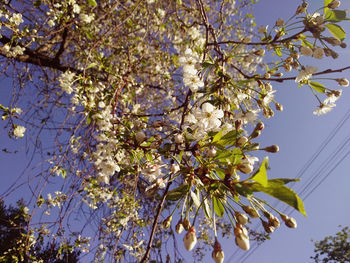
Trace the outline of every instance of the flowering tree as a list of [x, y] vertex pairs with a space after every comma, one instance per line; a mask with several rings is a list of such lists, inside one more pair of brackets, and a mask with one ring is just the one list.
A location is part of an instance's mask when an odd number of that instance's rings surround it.
[[[305, 65], [304, 57], [312, 57], [316, 62], [326, 56], [337, 59], [337, 48], [345, 48], [345, 32], [338, 23], [348, 19], [345, 11], [338, 9], [340, 1], [326, 0], [317, 11], [309, 10], [307, 2], [302, 2], [288, 20], [278, 19], [274, 26], [257, 28], [249, 11], [255, 0], [229, 0], [125, 1], [89, 0], [41, 1], [14, 0], [1, 2], [1, 73], [13, 76], [13, 99], [11, 105], [0, 105], [4, 122], [10, 137], [15, 140], [26, 139], [28, 148], [39, 154], [41, 163], [40, 171], [26, 180], [33, 196], [33, 202], [28, 204], [28, 234], [23, 240], [22, 253], [27, 255], [37, 238], [55, 239], [60, 246], [61, 253], [79, 249], [84, 253], [93, 255], [95, 262], [114, 261], [168, 261], [180, 262], [181, 258], [176, 245], [170, 254], [163, 247], [176, 238], [173, 227], [179, 235], [185, 228], [184, 245], [187, 250], [193, 250], [199, 238], [205, 246], [214, 246], [212, 256], [215, 262], [223, 262], [224, 254], [219, 243], [221, 236], [233, 232], [236, 245], [245, 250], [249, 250], [251, 233], [249, 229], [250, 217], [261, 222], [267, 234], [280, 226], [279, 216], [288, 227], [295, 228], [297, 222], [254, 195], [260, 191], [293, 207], [306, 216], [302, 201], [286, 184], [296, 180], [287, 178], [267, 179], [268, 158], [258, 161], [256, 151], [278, 152], [278, 146], [259, 146], [258, 139], [264, 128], [263, 120], [274, 116], [274, 108], [282, 112], [283, 106], [274, 100], [273, 82], [294, 81], [296, 86], [308, 86], [317, 100], [316, 115], [325, 114], [333, 108], [342, 91], [328, 88], [316, 80], [322, 76], [350, 68], [323, 70], [311, 65]], [[328, 79], [345, 88], [349, 83], [346, 78]], [[201, 250], [197, 249], [194, 256], [201, 257]], [[31, 255], [33, 262], [42, 260]]]

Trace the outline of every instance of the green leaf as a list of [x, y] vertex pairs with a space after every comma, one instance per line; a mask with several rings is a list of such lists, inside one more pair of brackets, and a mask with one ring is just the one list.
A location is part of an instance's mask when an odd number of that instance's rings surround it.
[[326, 87], [321, 84], [317, 82], [310, 81], [309, 84], [314, 90], [320, 93], [325, 93], [326, 91]]
[[224, 129], [222, 129], [218, 132], [217, 132], [213, 138], [212, 143], [213, 143], [217, 142], [221, 139], [222, 135]]
[[216, 169], [215, 167], [215, 171], [218, 177], [222, 180], [225, 178], [225, 170], [221, 168], [217, 167]]
[[241, 132], [239, 131], [233, 130], [227, 133], [223, 136], [222, 137], [218, 142], [218, 143], [226, 146], [227, 145], [231, 145], [235, 144], [237, 139], [240, 136]]
[[176, 201], [180, 199], [185, 196], [189, 189], [189, 185], [185, 184], [185, 185], [180, 186], [168, 192], [166, 199], [172, 201]]
[[199, 207], [201, 206], [201, 204], [200, 200], [196, 194], [192, 191], [190, 191], [190, 194], [193, 201], [196, 206]]
[[341, 26], [334, 24], [327, 24], [324, 26], [326, 26], [331, 34], [335, 37], [340, 40], [344, 40], [346, 36], [346, 34], [344, 30]]
[[211, 209], [210, 207], [208, 198], [204, 198], [203, 196], [204, 204], [203, 209], [207, 218], [210, 219], [211, 219]]
[[222, 203], [217, 197], [213, 196], [212, 199], [213, 207], [216, 214], [220, 217], [222, 217], [223, 216], [225, 211], [224, 207]]
[[289, 205], [289, 206], [293, 207], [305, 216], [306, 216], [306, 214], [303, 203], [299, 196], [291, 189], [283, 185], [285, 183], [284, 179], [278, 179], [280, 180], [273, 179], [275, 180], [268, 180], [268, 184], [267, 187], [265, 187], [257, 183], [251, 185], [251, 190], [256, 191], [263, 192]]
[[245, 197], [251, 196], [253, 194], [254, 190], [254, 187], [252, 190], [252, 186], [251, 188], [250, 184], [245, 184], [237, 183], [233, 186], [235, 187], [235, 191], [241, 195]]
[[250, 179], [260, 184], [265, 187], [268, 185], [267, 175], [266, 170], [268, 167], [268, 157], [265, 157], [259, 169]]
[[277, 47], [275, 49], [276, 54], [280, 57], [282, 57], [282, 55], [281, 48]]
[[326, 21], [331, 22], [339, 22], [343, 20], [346, 20], [346, 11], [342, 10], [332, 10], [328, 12], [325, 18]]
[[325, 0], [324, 3], [324, 14], [328, 14], [327, 13], [329, 10], [328, 5], [334, 0]]
[[95, 0], [87, 0], [87, 1], [89, 5], [94, 7], [98, 5], [97, 4]]

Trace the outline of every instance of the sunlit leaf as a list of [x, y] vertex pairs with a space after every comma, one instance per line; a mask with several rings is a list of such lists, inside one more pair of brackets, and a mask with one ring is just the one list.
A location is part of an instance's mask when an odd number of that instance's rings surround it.
[[344, 30], [341, 26], [334, 24], [327, 24], [324, 26], [326, 26], [331, 34], [335, 37], [340, 40], [344, 40], [346, 36], [346, 34]]
[[334, 0], [325, 0], [324, 3], [324, 14], [326, 14], [329, 10], [328, 5]]
[[317, 82], [310, 81], [309, 84], [314, 90], [320, 93], [325, 93], [326, 91], [326, 87], [321, 84]]
[[200, 207], [201, 203], [197, 195], [192, 191], [190, 191], [190, 194], [192, 199], [194, 203], [197, 207]]
[[305, 216], [307, 215], [306, 214], [303, 203], [299, 196], [291, 189], [285, 186], [284, 185], [284, 181], [282, 180], [277, 181], [275, 180], [268, 180], [268, 184], [266, 188], [260, 184], [256, 183], [254, 185], [250, 185], [253, 191], [263, 192], [285, 203], [294, 208], [304, 215]]
[[182, 185], [168, 192], [166, 199], [172, 201], [176, 201], [185, 196], [189, 189], [189, 185]]
[[268, 185], [267, 175], [266, 170], [268, 167], [268, 157], [265, 157], [259, 169], [250, 179], [260, 184], [265, 187]]
[[220, 217], [222, 217], [224, 214], [225, 210], [223, 205], [219, 199], [220, 198], [218, 198], [214, 196], [212, 198], [213, 207], [216, 214]]
[[332, 10], [328, 12], [325, 18], [326, 21], [331, 22], [339, 22], [346, 19], [346, 11], [342, 10]]

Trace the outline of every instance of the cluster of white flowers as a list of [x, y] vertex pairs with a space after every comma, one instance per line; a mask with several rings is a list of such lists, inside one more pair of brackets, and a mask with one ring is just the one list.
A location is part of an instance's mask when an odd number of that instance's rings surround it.
[[112, 108], [111, 106], [106, 106], [101, 112], [94, 115], [93, 118], [95, 120], [98, 127], [99, 133], [96, 138], [99, 142], [96, 147], [96, 151], [93, 153], [94, 163], [96, 167], [99, 172], [99, 180], [104, 183], [109, 184], [110, 179], [115, 173], [120, 171], [120, 166], [119, 168], [118, 162], [115, 157], [116, 147], [118, 144], [118, 140], [115, 138], [111, 138], [105, 135], [104, 131], [111, 131], [113, 127], [112, 120], [113, 119]]
[[305, 80], [307, 80], [311, 78], [313, 73], [317, 72], [318, 70], [318, 68], [313, 66], [306, 66], [304, 69], [300, 70], [298, 75], [295, 80], [295, 82], [299, 83]]
[[18, 125], [17, 124], [13, 131], [14, 136], [21, 138], [23, 137], [26, 130], [26, 128], [22, 126]]
[[190, 48], [187, 48], [184, 53], [179, 58], [179, 62], [182, 67], [183, 71], [183, 81], [185, 86], [189, 87], [192, 92], [197, 92], [200, 88], [204, 87], [204, 84], [202, 80], [198, 74], [198, 63], [200, 63], [200, 58], [197, 53], [193, 52]]
[[71, 94], [74, 90], [74, 82], [75, 74], [74, 72], [66, 71], [59, 76], [58, 80], [63, 91], [64, 91], [68, 94]]
[[202, 108], [197, 107], [192, 110], [193, 113], [188, 114], [185, 119], [186, 123], [191, 129], [196, 130], [195, 138], [200, 139], [204, 137], [208, 132], [215, 131], [219, 131], [222, 123], [222, 119], [224, 116], [224, 111], [215, 107], [210, 103], [206, 102], [200, 107]]

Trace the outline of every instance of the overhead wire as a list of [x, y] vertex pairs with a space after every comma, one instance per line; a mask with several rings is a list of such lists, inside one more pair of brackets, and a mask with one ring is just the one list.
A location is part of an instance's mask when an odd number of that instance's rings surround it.
[[[333, 170], [335, 170], [346, 157], [350, 155], [350, 150], [344, 155], [340, 159], [337, 157], [340, 151], [344, 150], [345, 146], [350, 142], [350, 133], [344, 141], [340, 143], [334, 151], [330, 154], [331, 158], [325, 163], [312, 175], [307, 184], [303, 187], [301, 191], [300, 196], [305, 193], [305, 196], [302, 198], [305, 200], [329, 177]], [[300, 179], [302, 177], [328, 145], [341, 129], [350, 117], [350, 107], [348, 110], [333, 129], [328, 135], [325, 139], [310, 158], [297, 173], [296, 179]], [[309, 192], [307, 190], [311, 188], [312, 185], [315, 181], [318, 176], [325, 167], [330, 166], [328, 165], [336, 159], [339, 159], [339, 160], [328, 172]], [[260, 247], [256, 242], [248, 253], [242, 255], [237, 261], [243, 263]], [[232, 254], [228, 260], [230, 263], [234, 256], [238, 253], [239, 249], [235, 249], [237, 250]], [[254, 230], [257, 231], [260, 226], [258, 223]], [[277, 203], [273, 206], [276, 207]], [[289, 208], [287, 207], [285, 211]]]

